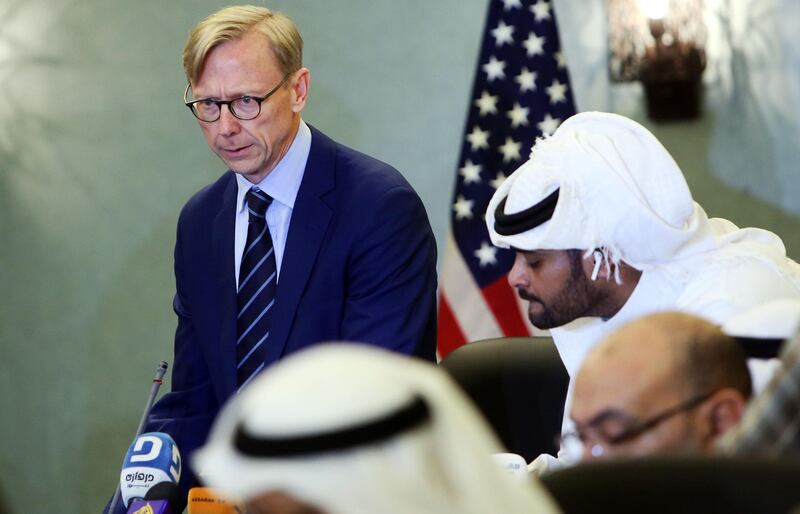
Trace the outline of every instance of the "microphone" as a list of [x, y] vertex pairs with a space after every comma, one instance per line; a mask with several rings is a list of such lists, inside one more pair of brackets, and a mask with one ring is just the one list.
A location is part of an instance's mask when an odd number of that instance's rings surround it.
[[144, 499], [137, 499], [132, 502], [127, 512], [129, 514], [180, 514], [172, 508], [180, 502], [180, 489], [175, 483], [169, 482], [160, 482], [152, 487], [148, 492]]
[[[134, 438], [138, 438], [144, 428], [145, 424], [156, 398], [159, 389], [163, 382], [163, 378], [168, 368], [167, 362], [161, 361], [158, 366], [154, 377], [152, 383], [151, 389], [147, 399], [144, 411], [141, 418]], [[121, 489], [118, 483], [108, 509], [108, 514], [113, 514], [115, 510], [120, 497]]]
[[130, 506], [132, 500], [145, 498], [149, 491], [157, 484], [164, 482], [176, 484], [180, 480], [181, 468], [181, 459], [177, 446], [174, 441], [169, 435], [159, 432], [151, 432], [140, 435], [131, 445], [125, 457], [120, 475], [120, 490], [122, 498], [126, 507]]
[[240, 512], [235, 505], [221, 498], [215, 493], [213, 489], [205, 487], [194, 487], [189, 490], [188, 499], [188, 514], [237, 514]]

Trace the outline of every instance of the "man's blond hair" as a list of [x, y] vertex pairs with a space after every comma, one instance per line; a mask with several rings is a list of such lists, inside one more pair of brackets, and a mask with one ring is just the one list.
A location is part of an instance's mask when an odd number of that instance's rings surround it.
[[302, 67], [302, 38], [294, 22], [284, 13], [272, 11], [264, 7], [248, 5], [238, 5], [224, 8], [212, 14], [195, 26], [190, 34], [183, 51], [183, 64], [187, 79], [191, 82], [195, 82], [199, 79], [205, 59], [211, 50], [224, 42], [241, 38], [251, 30], [257, 30], [266, 37], [283, 75], [294, 72]]

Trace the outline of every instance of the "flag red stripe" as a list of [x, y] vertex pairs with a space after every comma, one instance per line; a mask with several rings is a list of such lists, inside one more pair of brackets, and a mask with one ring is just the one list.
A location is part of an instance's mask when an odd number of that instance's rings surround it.
[[439, 296], [438, 313], [437, 342], [437, 348], [440, 360], [448, 354], [455, 349], [467, 342], [466, 338], [457, 321], [444, 293], [440, 292]]
[[521, 315], [517, 302], [516, 294], [507, 281], [507, 276], [504, 276], [492, 283], [482, 289], [482, 293], [488, 305], [506, 337], [507, 336], [530, 336], [531, 334]]

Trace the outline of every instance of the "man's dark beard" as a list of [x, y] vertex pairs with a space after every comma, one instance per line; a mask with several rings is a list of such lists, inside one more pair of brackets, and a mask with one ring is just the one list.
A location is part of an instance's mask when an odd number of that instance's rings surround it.
[[529, 301], [536, 301], [542, 304], [543, 308], [542, 313], [534, 316], [528, 310], [528, 315], [531, 322], [535, 327], [545, 330], [562, 326], [578, 318], [591, 315], [593, 308], [599, 304], [604, 295], [585, 274], [582, 265], [582, 250], [570, 250], [570, 276], [564, 287], [546, 304], [537, 297], [528, 294], [521, 289], [517, 289], [520, 297]]

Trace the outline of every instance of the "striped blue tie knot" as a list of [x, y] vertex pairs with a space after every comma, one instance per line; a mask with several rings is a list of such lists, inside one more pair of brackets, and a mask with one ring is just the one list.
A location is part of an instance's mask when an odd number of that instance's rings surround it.
[[247, 238], [241, 261], [237, 299], [238, 305], [236, 354], [237, 358], [237, 380], [240, 388], [245, 386], [265, 365], [266, 350], [270, 332], [270, 322], [272, 309], [275, 301], [277, 284], [277, 269], [271, 235], [266, 220], [266, 212], [273, 199], [255, 186], [246, 193], [246, 200], [249, 216]]
[[261, 222], [265, 221], [266, 212], [273, 199], [268, 195], [256, 187], [252, 187], [246, 194], [246, 201], [250, 217], [249, 219], [250, 223], [257, 222]]

